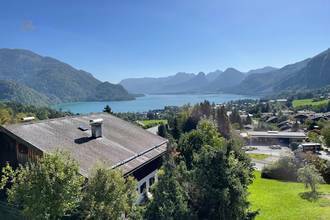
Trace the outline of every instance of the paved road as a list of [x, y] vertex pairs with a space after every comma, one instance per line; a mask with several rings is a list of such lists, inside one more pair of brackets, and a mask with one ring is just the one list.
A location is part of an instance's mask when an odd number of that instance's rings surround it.
[[268, 146], [245, 146], [248, 147], [253, 147], [258, 148], [252, 151], [246, 151], [247, 154], [264, 154], [269, 155], [269, 157], [263, 160], [260, 160], [252, 159], [252, 162], [256, 165], [254, 165], [257, 170], [262, 170], [262, 168], [266, 165], [270, 164], [276, 161], [281, 157], [285, 156], [289, 156], [293, 154], [293, 152], [287, 147], [281, 147], [281, 149], [272, 149]]

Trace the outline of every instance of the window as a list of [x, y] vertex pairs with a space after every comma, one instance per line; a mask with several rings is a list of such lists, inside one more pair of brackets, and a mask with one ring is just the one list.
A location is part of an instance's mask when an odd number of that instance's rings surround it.
[[143, 193], [146, 189], [146, 182], [144, 182], [140, 187], [140, 193]]
[[155, 177], [151, 177], [149, 180], [149, 186], [152, 186], [153, 185], [155, 181]]

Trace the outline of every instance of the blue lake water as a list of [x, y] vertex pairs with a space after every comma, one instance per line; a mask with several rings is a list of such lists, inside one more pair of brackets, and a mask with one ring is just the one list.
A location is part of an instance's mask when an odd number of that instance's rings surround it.
[[107, 104], [110, 106], [114, 112], [142, 112], [154, 109], [161, 109], [167, 106], [181, 106], [188, 103], [195, 104], [207, 100], [211, 102], [218, 104], [230, 101], [235, 100], [250, 98], [255, 98], [250, 96], [235, 95], [231, 94], [184, 94], [180, 95], [148, 95], [141, 97], [136, 98], [136, 100], [126, 101], [117, 101], [95, 102], [83, 102], [65, 103], [54, 106], [55, 109], [61, 109], [64, 111], [70, 111], [74, 113], [80, 113], [82, 114], [94, 112], [101, 112]]

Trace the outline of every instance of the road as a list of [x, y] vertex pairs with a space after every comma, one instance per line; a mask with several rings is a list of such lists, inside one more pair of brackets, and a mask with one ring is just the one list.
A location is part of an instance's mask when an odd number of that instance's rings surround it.
[[271, 149], [270, 146], [245, 146], [245, 148], [247, 148], [252, 147], [257, 149], [250, 151], [246, 151], [247, 154], [265, 154], [270, 156], [264, 159], [265, 160], [260, 160], [252, 159], [252, 162], [256, 165], [254, 165], [257, 170], [262, 170], [262, 168], [266, 165], [270, 164], [278, 160], [280, 159], [278, 158], [285, 156], [289, 156], [293, 154], [293, 152], [287, 147], [281, 146], [281, 149]]

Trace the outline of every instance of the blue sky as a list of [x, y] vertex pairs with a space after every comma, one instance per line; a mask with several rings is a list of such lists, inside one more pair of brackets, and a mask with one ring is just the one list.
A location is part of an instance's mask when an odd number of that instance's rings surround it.
[[0, 0], [0, 48], [22, 48], [59, 59], [77, 68], [91, 72], [98, 78], [105, 81], [116, 82], [128, 77], [153, 76], [166, 76], [180, 71], [191, 72], [208, 72], [229, 67], [234, 67], [242, 71], [269, 65], [279, 67], [314, 55], [330, 47], [330, 0], [235, 0], [219, 1], [207, 0], [126, 0], [108, 1], [58, 0], [54, 1], [36, 0], [23, 1], [9, 0]]

